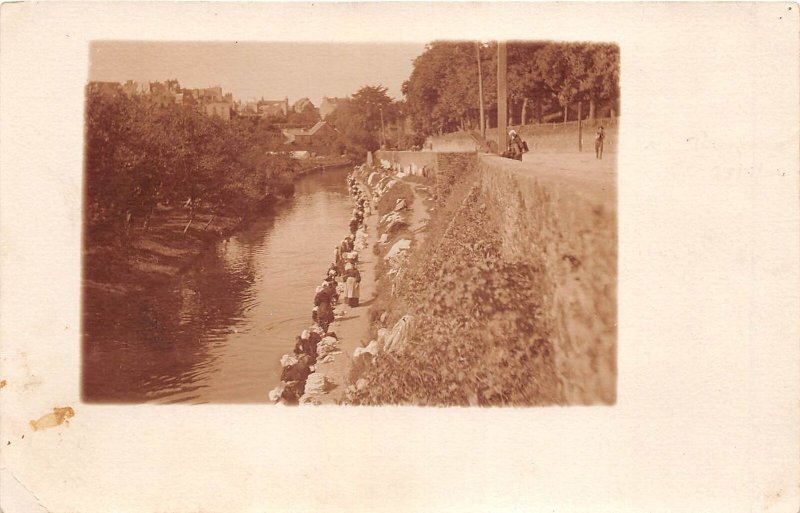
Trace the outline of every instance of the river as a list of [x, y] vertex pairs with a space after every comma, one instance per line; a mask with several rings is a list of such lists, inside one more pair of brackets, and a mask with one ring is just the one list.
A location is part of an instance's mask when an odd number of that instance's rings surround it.
[[84, 327], [94, 349], [85, 357], [83, 369], [84, 399], [91, 402], [136, 402], [189, 403], [234, 402], [239, 403], [268, 402], [267, 393], [280, 382], [280, 356], [292, 350], [295, 337], [310, 325], [315, 287], [320, 284], [333, 257], [334, 247], [347, 233], [352, 204], [348, 196], [345, 179], [348, 168], [308, 174], [295, 181], [295, 197], [277, 206], [273, 213], [248, 223], [245, 229], [213, 247], [180, 279], [161, 290], [126, 298], [125, 304], [108, 312], [125, 311], [122, 315], [109, 313], [105, 322], [92, 321]]

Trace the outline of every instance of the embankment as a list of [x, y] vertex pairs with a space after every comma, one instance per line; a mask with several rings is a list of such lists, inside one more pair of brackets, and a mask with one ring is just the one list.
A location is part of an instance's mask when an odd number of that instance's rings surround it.
[[[376, 164], [384, 160], [402, 166], [434, 164], [435, 174], [428, 181], [426, 201], [415, 204], [431, 211], [425, 242], [412, 242], [404, 259], [377, 272], [381, 285], [373, 316], [378, 341], [394, 340], [400, 324], [406, 340], [353, 371], [350, 401], [361, 404], [407, 403], [441, 405], [518, 405], [614, 403], [616, 396], [616, 263], [617, 255], [615, 178], [606, 174], [590, 175], [547, 169], [493, 156], [464, 153], [426, 155], [422, 152], [377, 152]], [[396, 241], [390, 238], [380, 251], [385, 253]]]
[[[128, 291], [141, 291], [149, 287], [160, 285], [178, 276], [188, 268], [211, 246], [220, 240], [233, 234], [253, 217], [267, 213], [277, 204], [286, 200], [291, 193], [291, 183], [286, 191], [279, 191], [264, 198], [256, 211], [244, 214], [228, 212], [212, 213], [199, 208], [190, 223], [187, 209], [177, 206], [168, 207], [158, 204], [146, 226], [137, 225], [122, 243], [106, 244], [95, 244], [87, 239], [84, 251], [84, 280], [87, 291], [91, 292], [87, 298], [93, 294], [123, 294]], [[294, 179], [311, 173], [350, 166], [346, 159], [334, 158], [300, 165], [294, 174]]]
[[571, 404], [614, 403], [616, 395], [617, 216], [615, 177], [606, 175], [589, 176], [544, 168], [530, 169], [526, 164], [494, 156], [481, 156], [479, 160], [481, 192], [501, 211], [498, 229], [501, 235], [501, 259], [506, 263], [526, 262], [542, 269], [541, 296], [542, 309], [552, 327], [551, 336], [555, 351], [557, 372], [566, 402]]

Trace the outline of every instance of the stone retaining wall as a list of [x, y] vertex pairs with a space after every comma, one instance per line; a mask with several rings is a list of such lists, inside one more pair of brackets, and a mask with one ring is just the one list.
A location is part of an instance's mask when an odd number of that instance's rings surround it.
[[392, 168], [413, 174], [421, 175], [422, 169], [427, 169], [431, 173], [435, 173], [437, 157], [436, 153], [428, 151], [402, 151], [380, 150], [375, 152], [373, 165], [381, 165], [381, 161], [387, 161], [391, 164]]
[[506, 262], [524, 261], [539, 266], [544, 274], [545, 288], [542, 299], [550, 326], [563, 396], [569, 404], [614, 403], [616, 399], [617, 235], [616, 181], [613, 176], [534, 167], [530, 164], [474, 152], [382, 152], [375, 153], [375, 158], [388, 160], [401, 166], [410, 164], [434, 166], [437, 187], [447, 187], [453, 176], [477, 159], [481, 191], [500, 215], [503, 253], [502, 257]]
[[606, 176], [590, 177], [561, 170], [534, 169], [528, 164], [495, 156], [481, 155], [479, 161], [481, 190], [501, 213], [502, 259], [508, 262], [525, 261], [540, 266], [544, 274], [543, 305], [551, 325], [553, 346], [556, 352], [556, 363], [564, 397], [569, 404], [615, 403], [616, 397], [617, 231], [616, 187], [615, 178]]

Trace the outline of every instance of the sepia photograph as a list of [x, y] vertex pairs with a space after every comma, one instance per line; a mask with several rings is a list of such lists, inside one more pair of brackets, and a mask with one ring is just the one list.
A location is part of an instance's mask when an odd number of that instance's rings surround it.
[[83, 397], [87, 402], [250, 403], [452, 406], [524, 406], [614, 404], [616, 395], [616, 158], [620, 117], [620, 50], [614, 43], [567, 41], [432, 41], [425, 44], [359, 44], [93, 41], [87, 86], [83, 264]]
[[517, 513], [797, 513], [800, 502], [800, 107], [800, 8], [792, 2], [348, 2], [0, 1], [0, 510], [4, 513]]

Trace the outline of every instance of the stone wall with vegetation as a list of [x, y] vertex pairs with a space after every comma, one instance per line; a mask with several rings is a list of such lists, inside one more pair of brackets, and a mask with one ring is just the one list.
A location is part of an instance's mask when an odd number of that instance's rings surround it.
[[360, 404], [495, 405], [612, 404], [616, 397], [616, 203], [614, 183], [575, 174], [537, 169], [516, 161], [472, 153], [437, 153], [437, 174], [416, 187], [427, 192], [415, 208], [427, 207], [431, 216], [421, 242], [410, 231], [392, 235], [385, 246], [377, 245], [374, 250], [382, 263], [383, 253], [400, 237], [414, 240], [401, 266], [390, 272], [389, 266], [378, 266], [379, 295], [372, 307], [373, 334], [393, 327], [404, 316], [413, 316], [413, 328], [402, 349], [379, 354], [369, 365], [357, 365], [352, 372], [350, 401]]
[[502, 214], [498, 217], [502, 260], [507, 263], [531, 263], [542, 270], [541, 304], [551, 329], [557, 373], [565, 401], [572, 404], [613, 403], [616, 397], [617, 233], [616, 186], [613, 178], [588, 177], [543, 169], [530, 170], [525, 164], [492, 156], [481, 156], [479, 160], [480, 174], [480, 188], [494, 208]]

